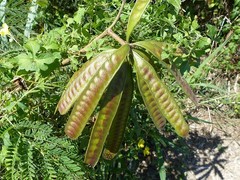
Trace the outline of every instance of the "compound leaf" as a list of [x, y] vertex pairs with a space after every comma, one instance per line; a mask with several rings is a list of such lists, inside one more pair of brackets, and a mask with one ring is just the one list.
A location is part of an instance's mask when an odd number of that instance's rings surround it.
[[174, 6], [176, 13], [178, 13], [181, 7], [181, 0], [167, 0], [167, 2]]

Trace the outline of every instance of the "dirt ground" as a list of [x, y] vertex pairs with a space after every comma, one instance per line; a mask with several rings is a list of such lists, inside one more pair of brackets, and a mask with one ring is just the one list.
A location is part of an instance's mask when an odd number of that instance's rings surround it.
[[190, 125], [191, 132], [187, 142], [191, 148], [192, 152], [186, 160], [187, 165], [188, 163], [187, 180], [218, 180], [222, 179], [231, 180], [236, 180], [240, 179], [240, 119], [232, 119], [224, 117], [219, 114], [214, 113], [209, 110], [200, 109], [194, 116], [203, 119], [208, 120], [212, 122], [212, 124], [204, 123], [194, 123]]
[[[181, 179], [192, 180], [240, 180], [240, 119], [225, 117], [223, 112], [219, 113], [215, 109], [210, 110], [205, 108], [194, 109], [195, 112], [191, 112], [191, 116], [195, 117], [199, 120], [203, 120], [208, 122], [198, 121], [189, 121], [190, 125], [190, 133], [188, 138], [182, 140], [181, 150], [174, 148], [167, 148], [164, 152], [165, 167], [167, 168], [167, 180], [177, 180]], [[137, 174], [138, 179], [147, 179], [156, 180], [160, 178], [158, 172], [157, 167], [153, 167], [151, 161], [143, 160], [140, 164]], [[158, 157], [150, 157], [153, 159]]]

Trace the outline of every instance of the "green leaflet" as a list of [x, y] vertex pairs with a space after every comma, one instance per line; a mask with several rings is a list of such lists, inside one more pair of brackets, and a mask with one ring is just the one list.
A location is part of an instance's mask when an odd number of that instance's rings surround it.
[[83, 89], [81, 94], [78, 98], [71, 113], [68, 121], [65, 127], [65, 133], [72, 139], [76, 139], [82, 132], [89, 118], [96, 107], [107, 86], [108, 86], [114, 76], [121, 66], [129, 52], [130, 48], [128, 44], [124, 45], [118, 49], [105, 61], [103, 63], [94, 74], [92, 74], [91, 78], [86, 84]]
[[129, 42], [129, 38], [134, 28], [139, 21], [143, 13], [148, 5], [150, 1], [151, 0], [137, 0], [133, 8], [129, 18], [127, 27], [126, 38], [127, 42]]
[[181, 0], [167, 0], [167, 2], [173, 5], [175, 9], [176, 13], [178, 13], [181, 8]]
[[[178, 106], [167, 87], [166, 86], [158, 77], [154, 69], [148, 62], [141, 58], [137, 53], [133, 52], [134, 56], [134, 65], [138, 79], [145, 82], [147, 86], [146, 90], [147, 88], [146, 94], [142, 94], [143, 97], [150, 97], [149, 93], [155, 99], [151, 100], [154, 101], [159, 109], [161, 113], [169, 122], [174, 128], [177, 134], [182, 137], [186, 137], [188, 134], [189, 128], [183, 117], [183, 116]], [[150, 109], [152, 108], [151, 104], [149, 104]], [[151, 114], [151, 110], [149, 113]]]
[[111, 56], [114, 51], [115, 50], [108, 50], [101, 53], [97, 56], [83, 65], [78, 71], [74, 73], [66, 87], [66, 89], [63, 93], [61, 97], [57, 106], [58, 109], [61, 115], [62, 115], [68, 112], [68, 111], [86, 87], [88, 83], [92, 78], [92, 77], [99, 69], [106, 60]]
[[198, 103], [198, 101], [194, 93], [191, 88], [187, 82], [181, 75], [181, 74], [174, 64], [170, 65], [162, 61], [161, 54], [163, 50], [167, 45], [166, 43], [161, 42], [153, 40], [149, 40], [145, 41], [140, 41], [133, 44], [141, 47], [152, 53], [159, 61], [162, 65], [170, 71], [175, 78], [177, 82], [185, 93], [192, 101], [196, 106]]
[[93, 127], [88, 145], [87, 151], [85, 157], [85, 162], [93, 167], [96, 165], [100, 157], [105, 141], [113, 120], [117, 112], [122, 96], [122, 94], [126, 79], [126, 73], [125, 73], [127, 66], [127, 62], [121, 66], [121, 67], [110, 83], [105, 94], [103, 95], [101, 104], [97, 119]]
[[110, 160], [114, 158], [120, 147], [124, 136], [124, 133], [129, 113], [131, 105], [133, 94], [133, 84], [132, 69], [130, 64], [127, 64], [128, 66], [125, 72], [127, 77], [126, 81], [122, 95], [121, 101], [114, 119], [111, 126], [110, 131], [107, 137], [105, 148], [103, 152], [103, 158]]

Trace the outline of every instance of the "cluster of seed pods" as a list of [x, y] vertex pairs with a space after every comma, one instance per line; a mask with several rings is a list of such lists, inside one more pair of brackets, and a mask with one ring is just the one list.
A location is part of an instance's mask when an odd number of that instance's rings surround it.
[[95, 58], [84, 66], [83, 68], [75, 80], [73, 80], [62, 96], [59, 102], [58, 107], [59, 112], [62, 114], [66, 113], [70, 108], [75, 101], [74, 106], [67, 123], [65, 127], [65, 133], [72, 139], [76, 139], [82, 132], [89, 118], [96, 107], [102, 95], [114, 76], [121, 66], [129, 51], [130, 50], [129, 45], [125, 45], [117, 50], [109, 52], [103, 53]]
[[89, 164], [93, 167], [95, 166], [99, 159], [101, 155], [103, 148], [105, 142], [113, 120], [118, 110], [118, 108], [120, 104], [126, 80], [126, 78], [127, 62], [125, 62], [114, 77], [108, 87], [105, 93], [102, 97], [102, 100], [100, 106], [100, 110], [98, 113], [98, 115], [93, 127], [92, 131], [88, 145], [87, 151], [85, 155], [85, 163]]
[[[65, 133], [72, 139], [78, 138], [81, 134], [90, 117], [100, 101], [100, 109], [98, 113], [97, 119], [94, 124], [85, 157], [85, 162], [93, 167], [97, 164], [102, 153], [104, 159], [110, 160], [114, 158], [120, 148], [124, 133], [133, 95], [133, 85], [132, 68], [129, 62], [125, 60], [130, 51], [130, 46], [127, 44], [116, 50], [110, 50], [101, 54], [87, 63], [77, 72], [71, 78], [57, 106], [60, 113], [65, 114], [74, 103], [74, 106], [65, 127]], [[174, 128], [177, 134], [182, 137], [186, 137], [188, 133], [188, 127], [178, 106], [167, 87], [158, 77], [154, 69], [149, 63], [150, 59], [143, 53], [137, 49], [132, 51], [138, 86], [147, 109], [157, 129], [161, 130], [167, 120]]]
[[162, 116], [165, 117], [174, 128], [177, 134], [182, 137], [186, 137], [189, 131], [188, 126], [184, 119], [182, 114], [176, 102], [172, 96], [170, 92], [166, 86], [158, 77], [153, 67], [138, 54], [134, 51], [134, 64], [136, 72], [138, 79], [138, 85], [142, 96], [149, 112], [153, 119], [154, 123], [161, 126], [163, 123]]
[[[153, 67], [149, 63], [150, 59], [145, 53], [150, 53], [160, 60], [162, 51], [166, 44], [159, 41], [149, 40], [133, 43], [132, 45], [126, 44], [117, 49], [108, 50], [101, 53], [83, 65], [72, 77], [69, 81], [58, 103], [57, 108], [60, 114], [66, 114], [73, 105], [74, 106], [65, 127], [65, 133], [72, 139], [76, 139], [80, 136], [90, 117], [100, 101], [100, 109], [93, 127], [84, 160], [88, 164], [93, 167], [97, 164], [102, 153], [104, 159], [110, 160], [114, 158], [120, 148], [124, 133], [133, 95], [133, 86], [132, 65], [134, 64], [137, 79], [137, 83], [147, 109], [157, 129], [161, 130], [167, 120], [174, 128], [177, 134], [182, 137], [187, 137], [189, 129], [178, 106], [167, 87], [159, 78]], [[137, 0], [133, 8], [127, 26], [126, 39], [127, 43], [134, 28], [139, 21], [144, 11], [150, 2], [150, 0]], [[132, 54], [128, 57], [133, 57], [133, 61], [126, 61], [128, 54]], [[144, 53], [138, 49], [140, 48], [144, 49]], [[164, 64], [169, 69], [169, 64]]]
[[126, 65], [126, 71], [124, 72], [126, 75], [126, 80], [124, 88], [122, 93], [122, 97], [116, 114], [114, 118], [106, 141], [105, 148], [102, 155], [105, 159], [109, 160], [113, 159], [119, 150], [124, 136], [124, 133], [127, 122], [129, 111], [130, 109], [133, 96], [133, 85], [132, 70], [131, 66], [128, 62]]

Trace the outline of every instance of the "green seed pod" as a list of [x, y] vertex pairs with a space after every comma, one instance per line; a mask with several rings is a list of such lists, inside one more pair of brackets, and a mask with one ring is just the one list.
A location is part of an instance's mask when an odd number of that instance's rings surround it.
[[132, 69], [130, 64], [129, 63], [127, 69], [125, 72], [127, 77], [125, 85], [122, 96], [121, 101], [114, 119], [111, 126], [110, 131], [107, 137], [105, 148], [102, 155], [104, 159], [110, 160], [114, 158], [116, 154], [119, 150], [124, 136], [124, 133], [129, 113], [131, 105], [133, 94], [133, 86]]
[[102, 152], [103, 148], [107, 135], [108, 134], [113, 120], [115, 116], [119, 106], [122, 95], [122, 94], [126, 79], [126, 73], [125, 73], [127, 66], [127, 62], [122, 65], [122, 66], [114, 77], [109, 85], [105, 94], [103, 95], [99, 113], [96, 121], [93, 127], [85, 156], [85, 162], [93, 167], [96, 165], [99, 159]]
[[63, 93], [61, 97], [57, 106], [57, 107], [59, 111], [62, 115], [68, 112], [68, 111], [82, 92], [83, 90], [91, 79], [94, 74], [98, 71], [101, 66], [111, 55], [114, 51], [115, 50], [109, 50], [101, 53], [97, 56], [91, 60], [87, 62], [76, 72], [74, 74], [71, 78], [66, 87], [66, 89]]
[[136, 45], [145, 49], [150, 52], [156, 57], [160, 60], [161, 60], [161, 56], [163, 48], [166, 46], [166, 43], [161, 42], [153, 40], [145, 40], [147, 41], [143, 41], [135, 42], [134, 45]]
[[129, 38], [134, 28], [139, 21], [143, 13], [148, 5], [150, 1], [151, 0], [137, 0], [133, 8], [128, 21], [126, 36], [127, 42], [129, 41]]
[[[161, 42], [153, 40], [149, 40], [145, 41], [140, 41], [133, 44], [141, 47], [152, 53], [155, 57], [159, 59], [159, 61], [164, 67], [168, 69], [168, 71], [172, 73], [172, 74], [175, 78], [177, 82], [185, 93], [192, 101], [196, 106], [198, 103], [198, 101], [191, 88], [187, 82], [181, 75], [181, 74], [177, 68], [176, 68], [173, 63], [172, 65], [168, 64], [161, 60], [161, 54], [164, 48], [166, 48], [168, 44]], [[178, 49], [177, 48], [176, 52], [180, 52], [182, 50]]]
[[[172, 96], [170, 92], [166, 86], [158, 77], [153, 67], [146, 61], [140, 56], [137, 53], [133, 52], [134, 58], [134, 65], [138, 79], [139, 80], [141, 81], [137, 84], [141, 85], [139, 89], [147, 88], [142, 92], [146, 92], [145, 93], [141, 95], [146, 99], [150, 97], [150, 95], [154, 98], [150, 100], [157, 104], [157, 106], [162, 114], [174, 128], [177, 134], [182, 137], [186, 137], [188, 134], [189, 128], [183, 117], [183, 116], [176, 102]], [[153, 114], [156, 111], [151, 108], [156, 106], [149, 104], [148, 105], [151, 110], [150, 113], [149, 111], [150, 115], [152, 110]], [[143, 88], [141, 84], [145, 85]], [[147, 99], [146, 101], [145, 99], [146, 103], [148, 103]], [[144, 80], [144, 84], [142, 82]], [[149, 88], [149, 91], [145, 91], [148, 90]], [[140, 91], [142, 94], [141, 90]]]
[[89, 118], [96, 107], [107, 86], [108, 86], [114, 76], [121, 66], [128, 53], [130, 49], [129, 45], [127, 44], [121, 47], [113, 53], [110, 57], [110, 58], [103, 62], [103, 63], [99, 69], [93, 74], [92, 75], [91, 79], [88, 81], [81, 94], [78, 98], [71, 113], [68, 121], [65, 127], [65, 133], [72, 139], [76, 139], [82, 132]]
[[157, 129], [160, 131], [165, 124], [166, 122], [165, 118], [162, 115], [161, 111], [159, 109], [158, 104], [155, 100], [154, 96], [149, 88], [147, 83], [142, 79], [138, 76], [140, 74], [137, 74], [137, 81], [139, 89], [140, 92], [144, 101], [144, 105], [145, 104], [148, 111]]
[[148, 54], [145, 52], [141, 50], [135, 49], [133, 51], [140, 55], [142, 58], [149, 62], [150, 62], [150, 59], [149, 54]]

